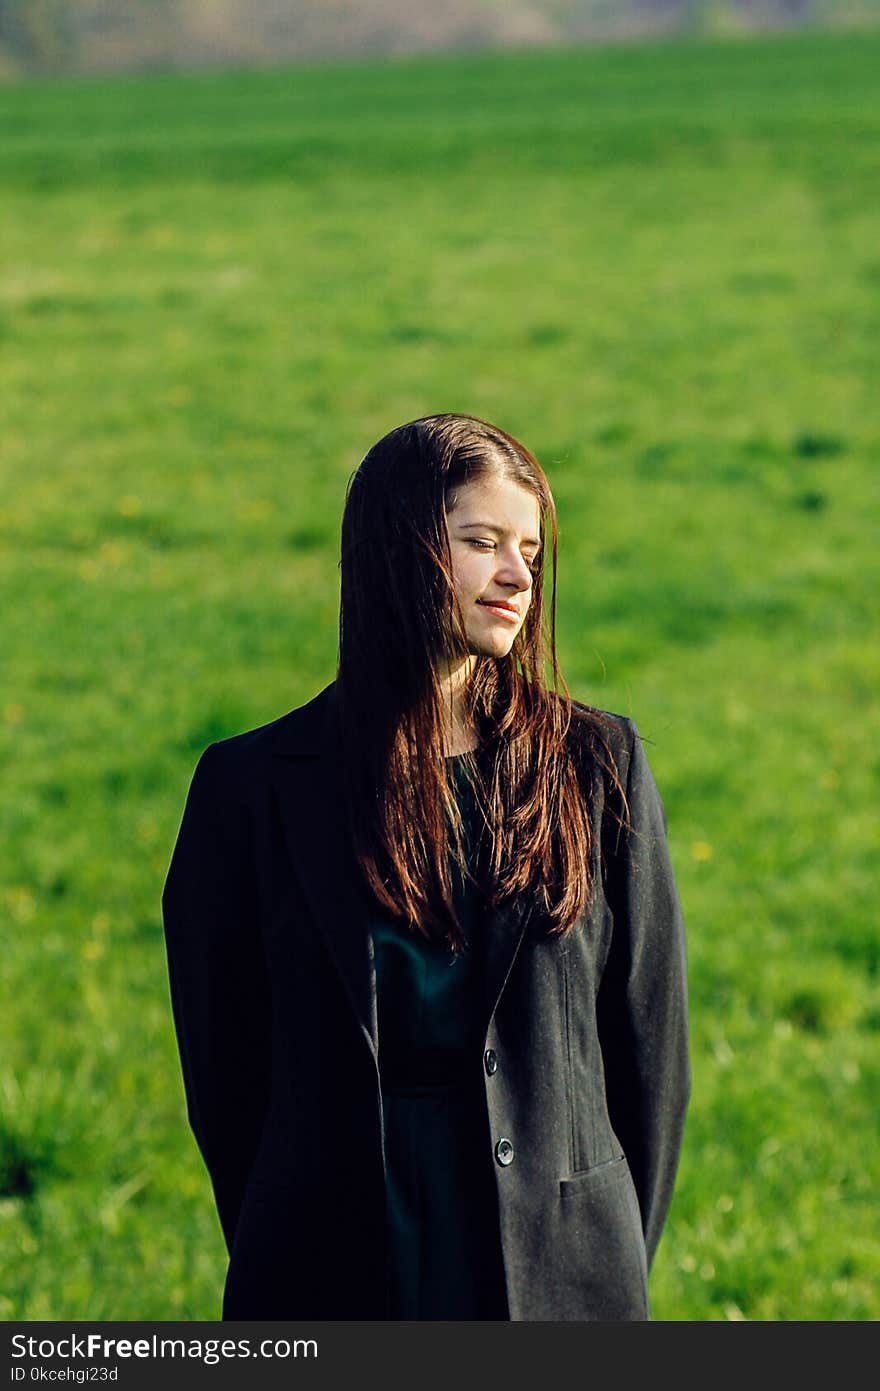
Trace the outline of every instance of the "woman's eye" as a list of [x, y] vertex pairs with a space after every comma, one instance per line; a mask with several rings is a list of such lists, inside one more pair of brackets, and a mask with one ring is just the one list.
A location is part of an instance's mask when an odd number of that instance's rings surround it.
[[[475, 547], [483, 551], [488, 550], [490, 551], [495, 549], [495, 544], [493, 541], [481, 538], [468, 538], [470, 544]], [[524, 561], [532, 574], [537, 574], [541, 569], [540, 554], [531, 558], [523, 556]]]

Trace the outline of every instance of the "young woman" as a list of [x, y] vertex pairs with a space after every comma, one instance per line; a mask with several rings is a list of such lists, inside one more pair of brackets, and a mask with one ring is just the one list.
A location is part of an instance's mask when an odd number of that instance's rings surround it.
[[[475, 417], [437, 414], [395, 429], [372, 448], [350, 481], [342, 526], [340, 644], [336, 679], [307, 704], [256, 730], [211, 744], [197, 764], [162, 898], [171, 988], [190, 1122], [208, 1169], [230, 1258], [223, 1303], [224, 1319], [639, 1320], [649, 1318], [647, 1275], [671, 1197], [689, 1091], [684, 930], [667, 844], [665, 813], [634, 722], [561, 694], [555, 647], [556, 518], [549, 485], [533, 454], [509, 434]], [[554, 598], [545, 624], [547, 549], [551, 552]]]

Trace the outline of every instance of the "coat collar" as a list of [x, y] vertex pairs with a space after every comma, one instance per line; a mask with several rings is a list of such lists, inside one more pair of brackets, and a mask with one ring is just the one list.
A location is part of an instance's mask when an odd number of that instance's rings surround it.
[[[359, 874], [345, 819], [345, 777], [337, 724], [336, 686], [334, 681], [305, 705], [281, 718], [274, 726], [271, 742], [275, 763], [274, 785], [290, 858], [359, 1024], [377, 1061], [379, 1049], [375, 966], [369, 929], [370, 899]], [[477, 945], [482, 977], [481, 1000], [484, 1025], [489, 1025], [523, 937], [530, 913], [525, 899], [499, 909], [486, 908]]]
[[280, 757], [313, 757], [320, 756], [332, 748], [338, 741], [335, 721], [337, 715], [336, 684], [334, 680], [307, 703], [277, 720], [271, 728], [271, 744], [273, 753]]

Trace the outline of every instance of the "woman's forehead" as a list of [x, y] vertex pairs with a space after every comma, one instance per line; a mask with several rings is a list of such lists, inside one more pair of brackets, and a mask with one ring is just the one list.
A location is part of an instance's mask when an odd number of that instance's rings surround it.
[[492, 524], [505, 530], [523, 531], [531, 527], [537, 534], [540, 530], [540, 503], [531, 491], [511, 480], [493, 478], [475, 480], [457, 487], [447, 500], [447, 515], [454, 518], [458, 525]]

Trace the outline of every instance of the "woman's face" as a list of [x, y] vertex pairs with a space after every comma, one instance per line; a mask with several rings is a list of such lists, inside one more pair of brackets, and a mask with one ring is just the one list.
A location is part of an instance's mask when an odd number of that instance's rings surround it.
[[483, 479], [457, 488], [454, 505], [446, 511], [455, 591], [463, 613], [469, 653], [497, 657], [507, 656], [524, 621], [532, 598], [532, 571], [539, 567], [540, 535], [540, 510], [537, 498], [518, 484], [501, 479]]

